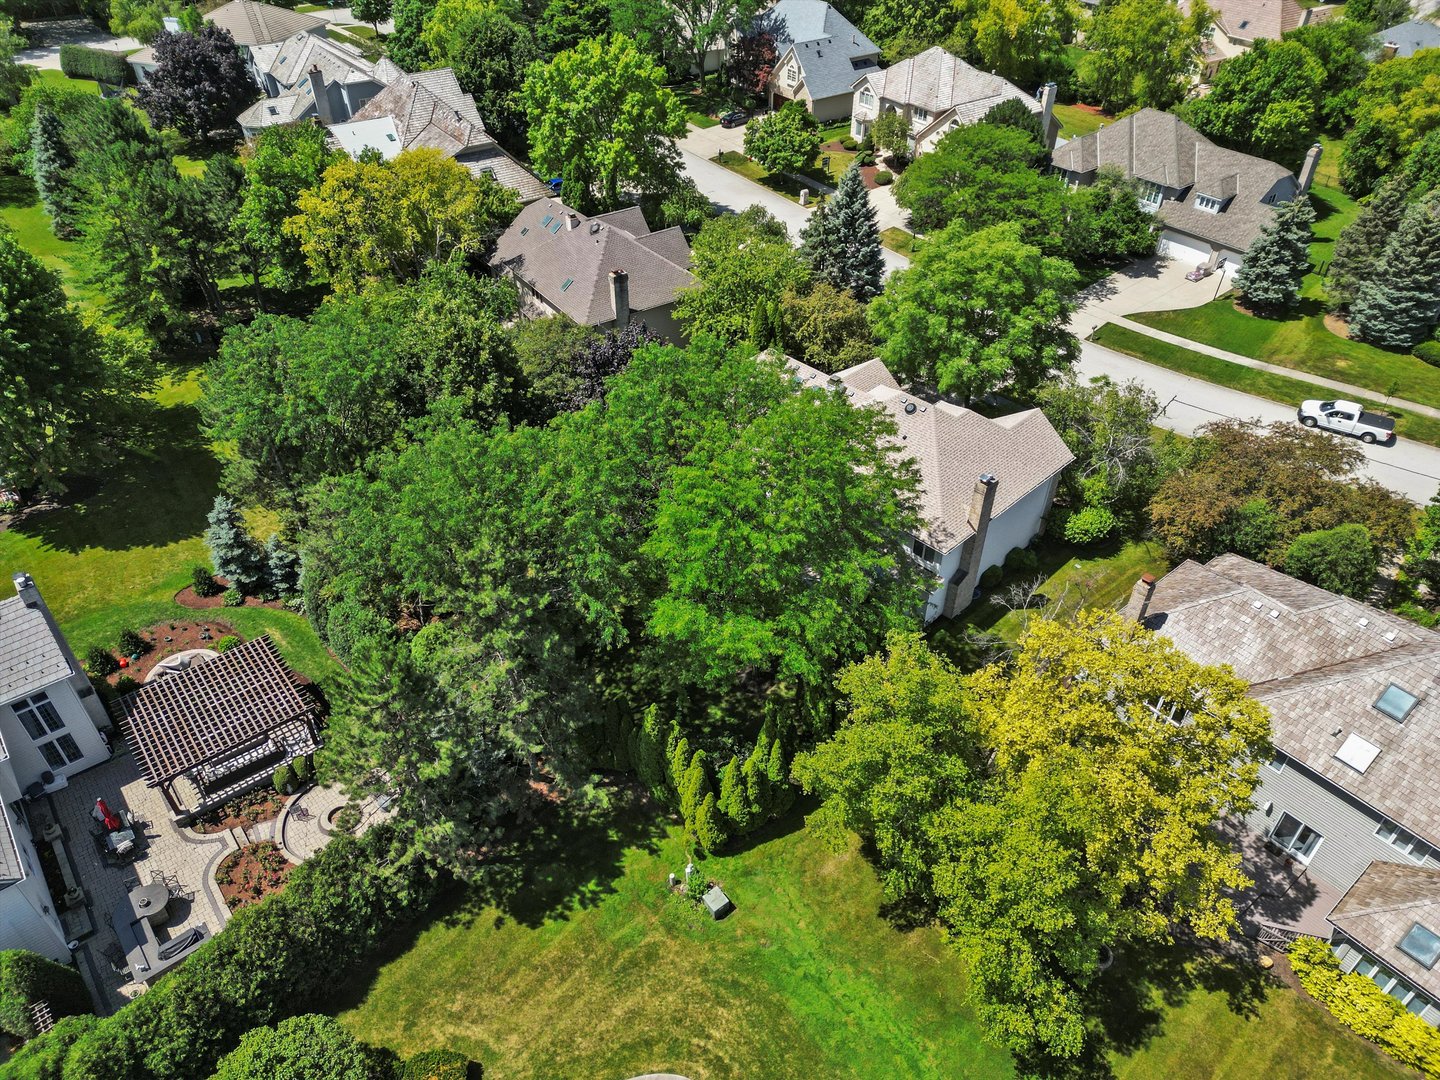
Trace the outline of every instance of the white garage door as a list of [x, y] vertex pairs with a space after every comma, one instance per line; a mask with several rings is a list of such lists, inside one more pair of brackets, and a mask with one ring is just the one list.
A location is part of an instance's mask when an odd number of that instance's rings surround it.
[[1211, 256], [1209, 248], [1197, 247], [1195, 241], [1168, 230], [1163, 230], [1161, 236], [1159, 246], [1159, 252], [1179, 262], [1192, 266], [1200, 265], [1208, 262]]

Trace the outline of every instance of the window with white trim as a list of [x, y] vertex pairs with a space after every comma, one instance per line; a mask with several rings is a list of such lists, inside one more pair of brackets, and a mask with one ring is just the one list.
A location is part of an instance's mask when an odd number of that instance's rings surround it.
[[1271, 759], [1266, 762], [1267, 767], [1277, 772], [1283, 772], [1286, 766], [1288, 759], [1282, 752], [1275, 751]]
[[47, 694], [42, 692], [14, 703], [12, 707], [22, 725], [51, 769], [63, 768], [82, 759], [83, 754], [73, 737], [65, 731], [65, 724]]
[[942, 557], [940, 552], [918, 538], [912, 538], [910, 552], [923, 565], [931, 569], [938, 569]]
[[1154, 210], [1162, 205], [1164, 197], [1163, 188], [1157, 183], [1146, 180], [1139, 180], [1139, 197], [1142, 207]]
[[1430, 845], [1396, 823], [1387, 820], [1382, 822], [1375, 832], [1378, 836], [1398, 849], [1416, 862], [1422, 862], [1433, 853]]
[[914, 107], [912, 114], [913, 121], [923, 123], [929, 122], [930, 117], [928, 110], [919, 107]]
[[859, 96], [860, 104], [866, 106], [873, 106], [875, 103], [875, 96], [868, 87], [861, 90]]
[[1418, 1014], [1423, 1011], [1427, 1004], [1427, 999], [1419, 995], [1416, 989], [1384, 965], [1367, 956], [1357, 963], [1354, 972], [1370, 979], [1384, 992], [1397, 1000], [1411, 1013]]
[[1195, 200], [1196, 207], [1201, 210], [1212, 213], [1219, 213], [1222, 205], [1222, 201], [1212, 196], [1204, 194], [1197, 194]]
[[1310, 861], [1323, 838], [1320, 833], [1288, 813], [1283, 812], [1270, 837], [1270, 841], [1286, 853], [1306, 864]]

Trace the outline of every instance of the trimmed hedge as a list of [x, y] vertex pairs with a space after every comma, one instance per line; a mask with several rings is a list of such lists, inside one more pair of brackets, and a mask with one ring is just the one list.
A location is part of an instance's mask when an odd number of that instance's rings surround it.
[[478, 1066], [472, 1074], [470, 1060], [458, 1052], [446, 1049], [421, 1051], [406, 1061], [401, 1072], [400, 1080], [474, 1080], [481, 1075]]
[[[217, 1063], [253, 1028], [323, 1007], [350, 966], [387, 938], [399, 923], [433, 900], [442, 882], [420, 865], [380, 864], [388, 859], [393, 829], [380, 823], [361, 839], [334, 835], [324, 848], [290, 875], [284, 891], [237, 911], [223, 930], [146, 993], [80, 1036], [64, 1058], [64, 1080], [194, 1080], [212, 1075]], [[43, 1045], [52, 1036], [44, 1035], [33, 1041]]]
[[887, 186], [893, 183], [893, 174], [887, 170], [880, 170], [875, 173], [874, 180], [877, 186]]
[[30, 1005], [40, 1001], [48, 1001], [53, 1016], [58, 1017], [90, 1012], [91, 1005], [88, 993], [78, 972], [74, 969], [27, 950], [15, 949], [0, 952], [0, 1030], [27, 1040], [37, 1034], [30, 1013]]
[[62, 72], [70, 78], [88, 79], [112, 85], [122, 86], [134, 83], [134, 72], [127, 60], [120, 54], [76, 44], [61, 45], [59, 57]]
[[87, 672], [92, 678], [103, 679], [119, 670], [118, 660], [110, 651], [97, 645], [89, 647], [84, 656], [83, 664]]
[[1440, 1033], [1419, 1017], [1410, 1013], [1394, 998], [1384, 992], [1370, 979], [1355, 973], [1342, 974], [1338, 959], [1328, 943], [1318, 939], [1301, 937], [1289, 949], [1290, 963], [1300, 983], [1308, 993], [1322, 1003], [1337, 1019], [1364, 1038], [1377, 1044], [1399, 1061], [1432, 1077], [1440, 1077]]
[[1433, 366], [1440, 367], [1440, 341], [1431, 341], [1422, 342], [1414, 347], [1413, 355], [1427, 364]]

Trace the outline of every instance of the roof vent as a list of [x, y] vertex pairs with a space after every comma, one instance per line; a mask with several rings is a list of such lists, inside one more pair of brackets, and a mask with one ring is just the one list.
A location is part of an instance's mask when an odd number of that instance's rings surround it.
[[1264, 606], [1260, 600], [1253, 600], [1252, 603], [1252, 607], [1257, 610], [1259, 610]]
[[905, 404], [904, 411], [907, 415], [915, 413], [917, 408], [914, 402]]
[[1397, 632], [1393, 630], [1387, 632], [1383, 635], [1385, 640], [1392, 643], [1397, 639]]
[[1268, 614], [1273, 619], [1278, 619], [1279, 613], [1277, 609], [1271, 609]]
[[1334, 756], [1343, 763], [1363, 774], [1373, 762], [1380, 752], [1380, 748], [1357, 734], [1352, 732]]
[[601, 225], [598, 221], [591, 221], [589, 228], [589, 233], [592, 235], [596, 234], [600, 231]]
[[1357, 625], [1361, 628], [1368, 627], [1369, 621], [1367, 617], [1361, 617], [1358, 621]]

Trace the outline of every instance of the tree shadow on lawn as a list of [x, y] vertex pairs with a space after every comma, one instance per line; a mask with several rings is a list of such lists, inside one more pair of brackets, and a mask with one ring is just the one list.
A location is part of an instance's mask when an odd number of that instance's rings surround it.
[[34, 537], [49, 548], [74, 554], [91, 548], [115, 551], [146, 547], [158, 547], [194, 537], [203, 531], [219, 483], [220, 465], [200, 435], [198, 410], [188, 404], [144, 409], [138, 414], [130, 445], [119, 450], [116, 459], [101, 469], [98, 484], [86, 477], [66, 478], [73, 495], [57, 509], [29, 513], [9, 525], [16, 534]]
[[15, 207], [29, 208], [38, 201], [38, 194], [33, 183], [28, 177], [21, 175], [0, 175], [0, 208]]
[[523, 926], [534, 929], [551, 920], [567, 918], [574, 909], [592, 909], [616, 892], [616, 882], [624, 875], [626, 851], [633, 849], [656, 853], [668, 825], [654, 801], [620, 787], [610, 807], [588, 808], [571, 804], [545, 805], [528, 825], [515, 830], [454, 905], [440, 917], [447, 926], [467, 923], [492, 909]]

